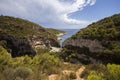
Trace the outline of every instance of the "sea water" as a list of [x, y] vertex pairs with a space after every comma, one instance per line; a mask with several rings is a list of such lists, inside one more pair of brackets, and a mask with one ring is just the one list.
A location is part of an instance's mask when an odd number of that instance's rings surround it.
[[66, 34], [60, 37], [61, 38], [60, 42], [60, 46], [62, 46], [62, 44], [66, 39], [70, 37], [78, 31], [80, 30], [78, 29], [61, 29], [59, 30], [65, 31]]

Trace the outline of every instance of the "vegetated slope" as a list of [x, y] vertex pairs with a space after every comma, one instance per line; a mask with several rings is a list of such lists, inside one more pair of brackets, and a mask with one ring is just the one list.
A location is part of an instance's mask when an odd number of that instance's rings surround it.
[[44, 28], [39, 25], [29, 21], [23, 19], [11, 17], [9, 16], [0, 16], [0, 44], [5, 48], [11, 53], [12, 53], [12, 56], [19, 56], [27, 54], [34, 55], [35, 53], [36, 48], [46, 48], [50, 49], [51, 46], [59, 46], [59, 44], [57, 40], [57, 36], [56, 36], [53, 34], [49, 32]]
[[107, 62], [114, 63], [120, 63], [119, 58], [120, 60], [120, 14], [116, 14], [116, 15], [111, 16], [103, 19], [97, 22], [91, 24], [87, 27], [82, 29], [70, 38], [66, 40], [63, 44], [63, 47], [67, 49], [63, 55], [64, 58], [67, 57], [66, 60], [73, 62], [82, 62], [87, 64], [88, 63], [94, 63], [98, 62], [103, 63], [109, 63]]
[[[60, 58], [54, 55], [58, 55], [55, 53], [51, 53], [44, 49], [45, 50], [39, 51], [38, 51], [36, 55], [33, 57], [28, 56], [28, 55], [16, 57], [14, 58], [11, 57], [11, 54], [6, 51], [6, 49], [4, 49], [1, 45], [0, 48], [0, 80], [51, 80], [51, 77], [49, 76], [56, 75], [57, 79], [58, 80], [70, 80], [75, 79], [80, 77], [75, 75], [81, 74], [81, 72], [79, 72], [79, 69], [82, 68], [80, 64], [77, 64], [65, 63], [58, 59]], [[55, 78], [55, 76], [52, 77]], [[76, 72], [78, 73], [75, 73]]]
[[62, 33], [66, 33], [63, 31], [51, 28], [46, 28], [48, 32], [49, 32], [56, 35]]
[[12, 36], [19, 37], [29, 37], [35, 35], [37, 36], [38, 35], [42, 37], [53, 38], [54, 38], [52, 34], [49, 33], [46, 29], [41, 26], [37, 24], [23, 19], [11, 17], [9, 16], [0, 16], [0, 32], [2, 33], [6, 33]]

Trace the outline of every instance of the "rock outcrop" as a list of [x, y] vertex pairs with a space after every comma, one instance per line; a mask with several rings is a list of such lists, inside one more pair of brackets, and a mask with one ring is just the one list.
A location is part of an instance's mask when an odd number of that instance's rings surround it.
[[15, 38], [6, 34], [0, 34], [0, 40], [2, 44], [2, 46], [4, 46], [7, 50], [7, 51], [11, 53], [12, 57], [20, 56], [27, 55], [31, 55], [31, 56], [35, 55], [35, 51], [34, 50], [31, 46], [28, 40], [29, 39], [23, 38]]
[[55, 42], [54, 38], [53, 40], [51, 39], [45, 39], [41, 37], [37, 37], [27, 38], [22, 38], [10, 36], [6, 34], [0, 34], [0, 39], [2, 46], [4, 46], [8, 51], [8, 52], [12, 53], [12, 55], [13, 57], [27, 55], [25, 54], [33, 56], [37, 53], [36, 52], [35, 50], [38, 48], [47, 49], [49, 49], [53, 46], [59, 46], [59, 43]]
[[96, 40], [85, 39], [81, 38], [71, 39], [70, 38], [68, 39], [64, 42], [63, 43], [63, 47], [66, 47], [64, 46], [69, 45], [79, 47], [88, 47], [91, 53], [92, 52], [102, 52], [105, 48], [102, 46], [100, 41]]

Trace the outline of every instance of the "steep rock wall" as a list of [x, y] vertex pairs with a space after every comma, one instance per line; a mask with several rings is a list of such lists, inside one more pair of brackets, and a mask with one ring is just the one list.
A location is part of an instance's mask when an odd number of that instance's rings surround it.
[[53, 39], [46, 39], [42, 37], [37, 36], [35, 37], [23, 38], [17, 37], [13, 37], [6, 34], [0, 34], [0, 41], [1, 45], [7, 49], [9, 53], [10, 52], [12, 56], [13, 57], [27, 55], [34, 56], [36, 53], [35, 49], [39, 47], [40, 48], [46, 49], [44, 48], [50, 49], [52, 45], [53, 46], [59, 46], [59, 43], [57, 42]]

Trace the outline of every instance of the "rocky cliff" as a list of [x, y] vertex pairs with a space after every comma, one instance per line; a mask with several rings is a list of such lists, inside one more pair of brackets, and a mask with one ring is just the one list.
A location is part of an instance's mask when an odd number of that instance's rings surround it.
[[36, 54], [36, 50], [37, 48], [50, 49], [52, 46], [57, 47], [59, 46], [59, 44], [57, 40], [57, 36], [51, 33], [44, 28], [39, 25], [29, 21], [18, 18], [16, 18], [8, 16], [0, 16], [0, 45], [1, 45], [5, 48], [11, 53], [13, 57], [25, 55], [27, 54], [32, 56]]
[[63, 43], [63, 47], [65, 47], [69, 45], [80, 47], [88, 47], [91, 53], [92, 52], [101, 52], [105, 49], [101, 44], [101, 42], [95, 39], [95, 40], [86, 39], [80, 38], [73, 39], [75, 38], [71, 39], [70, 38], [68, 39], [64, 42]]
[[77, 62], [88, 63], [114, 63], [120, 63], [119, 58], [120, 60], [120, 14], [116, 14], [116, 15], [111, 16], [103, 19], [97, 22], [91, 24], [86, 27], [87, 28], [82, 29], [70, 38], [66, 40], [63, 43], [64, 52], [63, 56], [65, 60], [73, 62]]

